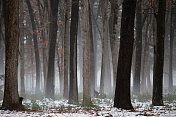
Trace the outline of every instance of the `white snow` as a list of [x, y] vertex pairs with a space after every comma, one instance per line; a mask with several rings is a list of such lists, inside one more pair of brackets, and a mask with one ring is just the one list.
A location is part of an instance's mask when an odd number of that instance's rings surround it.
[[[42, 100], [36, 100], [35, 102], [28, 99], [23, 101], [23, 104], [28, 106], [29, 111], [18, 111], [0, 110], [0, 117], [48, 117], [87, 117], [91, 116], [96, 117], [112, 117], [110, 116], [117, 117], [134, 117], [138, 116], [141, 117], [146, 116], [150, 116], [157, 117], [155, 116], [164, 117], [172, 117], [176, 116], [176, 102], [170, 103], [170, 104], [165, 102], [165, 106], [151, 106], [151, 101], [147, 102], [137, 102], [136, 99], [133, 103], [134, 110], [128, 110], [118, 109], [113, 107], [113, 100], [109, 99], [94, 99], [93, 103], [94, 102], [97, 106], [98, 107], [83, 107], [80, 105], [76, 105], [68, 104], [68, 100], [63, 100], [65, 99], [59, 100], [54, 100], [45, 98]], [[40, 106], [41, 110], [32, 110], [32, 103], [34, 103]], [[0, 101], [1, 104], [3, 102], [1, 101]]]

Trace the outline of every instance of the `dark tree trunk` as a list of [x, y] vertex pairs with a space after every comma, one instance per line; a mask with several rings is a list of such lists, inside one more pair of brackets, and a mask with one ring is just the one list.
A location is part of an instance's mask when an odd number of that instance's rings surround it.
[[118, 63], [117, 70], [117, 77], [115, 94], [114, 103], [114, 107], [125, 109], [133, 109], [131, 102], [130, 95], [130, 76], [131, 72], [132, 56], [133, 52], [134, 34], [134, 20], [135, 16], [136, 0], [124, 0], [123, 3], [122, 10], [121, 29], [120, 46]]
[[140, 79], [141, 67], [141, 63], [142, 47], [142, 16], [141, 11], [142, 13], [141, 9], [142, 11], [141, 6], [142, 0], [138, 0], [136, 8], [136, 50], [135, 65], [134, 79], [133, 86], [133, 92], [135, 95], [139, 95], [140, 93]]
[[169, 93], [172, 93], [173, 91], [173, 46], [174, 42], [173, 44], [174, 40], [174, 26], [175, 22], [174, 17], [175, 16], [174, 11], [174, 7], [176, 6], [172, 6], [172, 3], [171, 5], [171, 11], [170, 26], [170, 51], [169, 66], [169, 85], [168, 90], [169, 88]]
[[91, 96], [94, 96], [95, 84], [95, 64], [94, 49], [93, 37], [92, 26], [92, 18], [90, 8], [90, 1], [89, 3], [89, 11], [88, 9], [89, 13], [89, 19], [90, 31], [89, 29], [90, 33], [90, 79], [91, 77], [90, 81], [91, 81], [90, 83], [91, 87], [90, 85], [91, 91]]
[[70, 9], [70, 0], [65, 0], [65, 26], [64, 31], [65, 29], [64, 34], [64, 92], [63, 96], [67, 99], [68, 99], [68, 91], [69, 93], [68, 88], [68, 79], [69, 79], [68, 75], [69, 71], [69, 66], [68, 68], [69, 64], [69, 40], [70, 42], [69, 37], [69, 26], [71, 25], [69, 25]]
[[153, 91], [152, 104], [155, 106], [159, 106], [163, 105], [163, 99], [162, 95], [163, 85], [163, 71], [164, 55], [164, 46], [165, 30], [165, 16], [166, 4], [166, 0], [159, 0], [158, 13], [156, 16], [157, 26], [157, 38], [155, 42], [154, 51], [154, 63], [153, 80]]
[[31, 4], [29, 0], [26, 0], [26, 2], [28, 9], [29, 13], [32, 26], [33, 34], [34, 46], [35, 54], [36, 68], [36, 91], [35, 89], [36, 93], [39, 93], [40, 91], [40, 62], [39, 51], [38, 47], [37, 34], [37, 30], [36, 25], [34, 19], [34, 12], [32, 8]]
[[54, 98], [54, 87], [55, 89], [54, 84], [55, 74], [54, 70], [55, 71], [54, 67], [55, 59], [55, 51], [57, 35], [58, 25], [57, 27], [58, 12], [58, 8], [59, 0], [50, 0], [49, 3], [50, 1], [49, 10], [49, 23], [50, 21], [49, 28], [49, 51], [48, 56], [49, 54], [48, 64], [47, 81], [46, 83], [45, 96], [49, 98]]
[[18, 59], [19, 41], [19, 0], [6, 0], [5, 3], [5, 37], [6, 53], [5, 72], [5, 83], [4, 96], [3, 101], [2, 108], [11, 110], [20, 109], [21, 104], [19, 99], [18, 88], [18, 81], [17, 77], [18, 69]]
[[79, 10], [79, 0], [72, 0], [71, 17], [70, 34], [70, 81], [69, 85], [70, 83], [69, 92], [69, 103], [78, 103], [78, 94], [77, 77], [77, 36], [78, 26]]

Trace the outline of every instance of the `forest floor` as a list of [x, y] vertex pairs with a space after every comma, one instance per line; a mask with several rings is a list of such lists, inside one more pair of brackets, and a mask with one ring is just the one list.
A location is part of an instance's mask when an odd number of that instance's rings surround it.
[[76, 105], [68, 104], [68, 100], [63, 99], [55, 100], [44, 98], [40, 100], [32, 99], [25, 99], [23, 102], [24, 107], [28, 110], [25, 111], [18, 111], [0, 110], [0, 117], [30, 117], [28, 116], [37, 117], [86, 117], [91, 116], [96, 117], [131, 117], [140, 116], [138, 117], [145, 116], [152, 116], [156, 117], [157, 116], [168, 117], [172, 117], [176, 116], [176, 99], [175, 95], [173, 96], [168, 96], [164, 99], [168, 98], [164, 102], [165, 106], [153, 106], [151, 103], [151, 97], [147, 95], [145, 96], [138, 97], [136, 98], [132, 98], [132, 102], [134, 109], [135, 110], [128, 110], [118, 109], [113, 107], [113, 99], [111, 98], [99, 99], [101, 98], [93, 98], [92, 100], [93, 104], [89, 105]]

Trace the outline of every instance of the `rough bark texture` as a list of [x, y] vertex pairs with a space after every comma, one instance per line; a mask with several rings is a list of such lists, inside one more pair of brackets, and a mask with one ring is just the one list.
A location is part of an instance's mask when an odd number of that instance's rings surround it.
[[141, 67], [141, 63], [142, 47], [142, 16], [141, 11], [142, 13], [141, 9], [142, 11], [141, 6], [142, 0], [138, 0], [136, 8], [136, 50], [135, 65], [134, 79], [133, 84], [133, 94], [138, 95], [140, 94], [140, 79]]
[[65, 0], [65, 26], [64, 31], [65, 29], [64, 34], [64, 92], [63, 96], [68, 99], [68, 75], [69, 67], [68, 69], [69, 63], [69, 40], [70, 42], [69, 37], [69, 28], [70, 24], [69, 26], [70, 11], [70, 0]]
[[89, 16], [89, 0], [83, 0], [82, 3], [82, 29], [83, 45], [83, 104], [87, 104], [90, 103], [91, 99], [90, 84], [90, 26], [89, 22], [90, 18], [88, 18]]
[[50, 21], [49, 28], [49, 51], [48, 56], [49, 54], [48, 65], [47, 80], [45, 92], [45, 96], [49, 98], [54, 98], [54, 87], [55, 89], [54, 84], [55, 74], [54, 70], [55, 71], [54, 67], [55, 59], [55, 49], [56, 45], [57, 33], [58, 25], [57, 27], [58, 11], [58, 6], [59, 0], [50, 0], [49, 3], [49, 23]]
[[24, 14], [23, 10], [24, 12], [23, 4], [24, 6], [23, 2], [24, 4], [23, 0], [20, 0], [20, 71], [21, 85], [21, 91], [20, 95], [21, 97], [25, 97], [25, 93], [24, 78], [24, 26], [23, 22], [24, 18]]
[[19, 40], [19, 0], [6, 0], [5, 3], [5, 39], [6, 51], [5, 49], [6, 54], [5, 71], [5, 83], [4, 96], [3, 101], [2, 108], [7, 109], [13, 110], [15, 109], [19, 109], [21, 105], [20, 103], [18, 91], [18, 82], [17, 78], [18, 68], [18, 58]]
[[78, 94], [77, 77], [77, 34], [78, 26], [79, 10], [79, 0], [72, 0], [71, 17], [70, 34], [70, 81], [69, 85], [70, 83], [69, 92], [69, 103], [78, 103]]
[[157, 26], [157, 38], [155, 42], [154, 49], [154, 63], [153, 80], [153, 89], [152, 104], [155, 106], [159, 106], [163, 105], [163, 98], [162, 94], [163, 86], [163, 71], [164, 55], [164, 46], [165, 30], [165, 16], [166, 4], [166, 0], [161, 0], [157, 1], [159, 2], [158, 10], [158, 14], [156, 14]]
[[40, 60], [38, 46], [37, 35], [36, 32], [37, 34], [36, 30], [37, 31], [36, 25], [34, 19], [34, 12], [32, 8], [31, 4], [29, 0], [26, 0], [26, 2], [28, 9], [29, 13], [32, 26], [33, 33], [34, 47], [35, 55], [36, 69], [36, 88], [35, 92], [38, 93], [40, 92]]
[[131, 72], [132, 56], [133, 52], [134, 34], [134, 22], [135, 14], [136, 0], [124, 0], [123, 3], [122, 10], [121, 29], [120, 46], [118, 63], [117, 70], [117, 77], [115, 94], [114, 103], [114, 107], [125, 109], [133, 109], [130, 98], [130, 76]]

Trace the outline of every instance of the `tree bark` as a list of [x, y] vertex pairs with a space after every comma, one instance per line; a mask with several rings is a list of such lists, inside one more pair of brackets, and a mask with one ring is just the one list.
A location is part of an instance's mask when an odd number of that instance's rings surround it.
[[174, 8], [171, 4], [171, 11], [170, 26], [170, 51], [169, 66], [169, 85], [168, 90], [169, 88], [169, 93], [172, 93], [173, 91], [173, 46], [174, 42], [173, 44], [174, 38], [174, 12], [173, 14], [174, 10]]
[[108, 43], [108, 27], [107, 29], [108, 23], [107, 11], [108, 9], [108, 0], [104, 0], [103, 3], [103, 33], [102, 48], [102, 57], [101, 68], [100, 87], [100, 94], [104, 94], [105, 93], [104, 91], [104, 87], [105, 83], [104, 85], [105, 76], [106, 68], [105, 69], [106, 61], [106, 56], [109, 56], [107, 55]]
[[49, 98], [54, 98], [54, 88], [55, 88], [54, 84], [55, 74], [54, 69], [55, 71], [54, 67], [55, 59], [55, 51], [57, 35], [58, 25], [57, 27], [58, 12], [58, 8], [59, 0], [50, 0], [49, 3], [49, 23], [50, 21], [49, 28], [49, 51], [48, 56], [49, 54], [48, 65], [47, 80], [45, 92], [46, 93], [45, 96]]
[[77, 77], [77, 36], [78, 26], [79, 10], [79, 0], [72, 0], [71, 17], [70, 34], [70, 81], [69, 85], [70, 83], [69, 92], [69, 103], [78, 103], [78, 94]]
[[68, 75], [69, 71], [69, 66], [68, 68], [69, 64], [69, 40], [70, 42], [69, 37], [69, 29], [70, 23], [69, 25], [70, 11], [70, 0], [65, 0], [65, 26], [64, 31], [65, 29], [64, 34], [64, 92], [63, 96], [67, 99], [68, 99], [68, 79], [69, 79]]
[[4, 96], [3, 101], [2, 108], [7, 109], [13, 110], [20, 109], [21, 104], [20, 103], [18, 91], [18, 81], [17, 77], [18, 69], [18, 58], [19, 40], [19, 0], [6, 0], [5, 3], [5, 14], [4, 12], [5, 18], [5, 37], [6, 53], [5, 72], [5, 83]]
[[83, 0], [82, 3], [82, 29], [83, 45], [83, 87], [84, 85], [83, 90], [83, 104], [89, 104], [91, 101], [91, 96], [90, 77], [91, 79], [90, 74], [90, 65], [91, 67], [90, 60], [90, 49], [91, 45], [90, 44], [91, 40], [90, 35], [91, 37], [90, 26], [90, 20], [89, 22], [90, 18], [89, 9], [90, 8], [89, 5], [89, 0]]
[[157, 38], [154, 47], [154, 61], [153, 78], [153, 89], [152, 104], [155, 106], [159, 106], [163, 105], [163, 99], [162, 95], [163, 85], [163, 71], [164, 55], [164, 46], [165, 30], [165, 16], [166, 4], [166, 0], [159, 0], [158, 10], [158, 14], [155, 14], [157, 23]]
[[139, 95], [140, 93], [140, 79], [141, 67], [141, 63], [142, 47], [142, 16], [141, 11], [142, 13], [141, 9], [142, 10], [141, 6], [142, 0], [138, 0], [137, 2], [136, 11], [136, 50], [135, 69], [134, 75], [133, 88], [133, 92], [135, 95]]
[[134, 22], [135, 16], [136, 0], [124, 0], [123, 2], [122, 9], [121, 28], [120, 32], [121, 30], [120, 45], [119, 56], [117, 70], [117, 75], [116, 86], [114, 102], [114, 107], [125, 109], [133, 109], [130, 98], [130, 76], [131, 72], [132, 56], [133, 52], [134, 34]]

